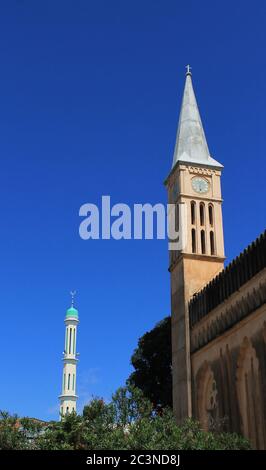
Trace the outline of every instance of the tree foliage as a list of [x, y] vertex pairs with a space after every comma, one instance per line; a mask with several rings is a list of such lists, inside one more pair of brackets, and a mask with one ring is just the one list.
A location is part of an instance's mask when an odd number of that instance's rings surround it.
[[0, 411], [0, 450], [9, 450], [14, 449], [18, 450], [23, 449], [33, 449], [38, 448], [36, 443], [36, 439], [40, 434], [42, 429], [42, 425], [37, 420], [26, 418], [19, 419], [17, 415], [11, 415], [7, 412], [3, 411]]
[[172, 370], [171, 347], [171, 318], [167, 317], [160, 322], [150, 331], [144, 334], [138, 341], [138, 346], [132, 355], [131, 362], [135, 370], [129, 378], [129, 383], [142, 390], [143, 394], [152, 402], [154, 407], [158, 410], [167, 406], [172, 407]]
[[31, 419], [19, 420], [19, 427], [17, 417], [2, 413], [0, 423], [0, 449], [16, 449], [83, 450], [111, 450], [164, 450], [205, 449], [209, 450], [222, 449], [250, 449], [249, 444], [245, 439], [235, 434], [202, 432], [199, 424], [191, 420], [186, 421], [182, 426], [176, 426], [171, 410], [166, 408], [159, 413], [155, 412], [151, 402], [145, 398], [140, 390], [131, 386], [121, 388], [114, 394], [110, 403], [106, 403], [101, 399], [94, 399], [84, 408], [82, 416], [75, 413], [66, 415], [60, 422], [51, 422], [44, 428], [37, 425]]

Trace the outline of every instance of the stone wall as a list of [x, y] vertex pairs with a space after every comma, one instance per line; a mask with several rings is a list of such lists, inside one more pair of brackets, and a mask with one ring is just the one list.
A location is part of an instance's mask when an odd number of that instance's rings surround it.
[[190, 331], [191, 339], [192, 402], [193, 406], [193, 415], [198, 418], [205, 429], [218, 428], [243, 434], [249, 439], [254, 448], [266, 449], [266, 268], [254, 276], [220, 304], [194, 324]]

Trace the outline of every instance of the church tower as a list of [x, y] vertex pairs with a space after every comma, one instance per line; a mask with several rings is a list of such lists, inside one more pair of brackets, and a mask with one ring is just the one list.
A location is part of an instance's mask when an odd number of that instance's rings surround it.
[[76, 404], [78, 396], [76, 394], [76, 381], [77, 355], [76, 350], [77, 328], [79, 322], [78, 311], [74, 306], [74, 300], [75, 292], [71, 292], [72, 300], [71, 307], [67, 310], [65, 320], [65, 348], [63, 354], [63, 369], [62, 392], [59, 397], [60, 403], [60, 416], [76, 411]]
[[224, 267], [224, 249], [222, 215], [222, 202], [220, 180], [223, 166], [211, 157], [209, 151], [197, 104], [193, 88], [191, 69], [187, 66], [185, 86], [179, 120], [172, 169], [165, 183], [168, 191], [168, 202], [176, 205], [185, 204], [187, 217], [178, 221], [179, 226], [186, 225], [182, 227], [186, 234], [186, 243], [180, 251], [170, 251], [171, 299], [172, 331], [173, 400], [174, 413], [178, 423], [182, 422], [186, 417], [192, 416], [191, 389], [190, 338], [188, 303], [194, 294], [201, 289]]

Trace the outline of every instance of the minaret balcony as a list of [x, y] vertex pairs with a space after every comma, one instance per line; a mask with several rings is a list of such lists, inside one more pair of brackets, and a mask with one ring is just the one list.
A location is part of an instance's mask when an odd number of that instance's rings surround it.
[[65, 362], [73, 363], [77, 363], [78, 361], [77, 355], [70, 354], [64, 353], [63, 354], [62, 360]]
[[72, 394], [68, 392], [68, 393], [63, 394], [59, 395], [59, 397], [57, 398], [66, 400], [68, 399], [71, 400], [74, 400], [72, 399], [76, 400], [78, 399], [78, 395], [77, 395], [74, 393]]

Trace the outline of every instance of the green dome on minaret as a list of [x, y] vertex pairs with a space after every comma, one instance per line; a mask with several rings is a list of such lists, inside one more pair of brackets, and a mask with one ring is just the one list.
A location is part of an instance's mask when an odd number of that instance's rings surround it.
[[78, 317], [78, 310], [72, 306], [67, 310], [66, 314], [66, 318], [71, 317], [79, 318]]
[[71, 306], [67, 311], [66, 314], [66, 318], [74, 317], [74, 318], [78, 319], [78, 311], [74, 306], [74, 297], [76, 293], [76, 291], [71, 291], [71, 295], [72, 299]]

